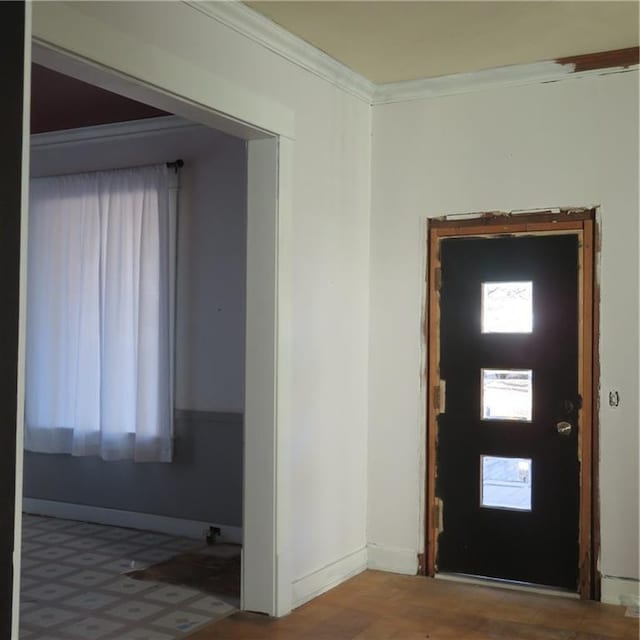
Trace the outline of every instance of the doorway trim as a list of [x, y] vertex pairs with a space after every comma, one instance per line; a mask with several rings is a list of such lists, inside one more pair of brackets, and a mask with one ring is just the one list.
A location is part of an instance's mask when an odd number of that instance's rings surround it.
[[425, 306], [423, 331], [427, 354], [425, 361], [426, 396], [426, 461], [425, 558], [419, 565], [424, 575], [434, 577], [437, 572], [438, 537], [443, 525], [441, 504], [435, 493], [437, 470], [436, 458], [437, 420], [441, 404], [441, 387], [439, 374], [440, 352], [440, 319], [439, 296], [440, 268], [440, 241], [446, 238], [472, 236], [480, 237], [542, 235], [565, 233], [576, 233], [579, 238], [579, 339], [578, 384], [583, 403], [580, 413], [580, 424], [578, 453], [580, 465], [579, 543], [578, 592], [582, 599], [599, 599], [600, 578], [597, 566], [599, 550], [598, 467], [598, 409], [597, 405], [599, 377], [597, 350], [599, 306], [599, 293], [595, 277], [595, 263], [597, 247], [597, 221], [595, 208], [572, 208], [531, 212], [485, 213], [431, 219], [427, 221], [427, 265]]
[[[280, 617], [292, 609], [290, 531], [290, 508], [288, 474], [290, 421], [289, 385], [290, 342], [282, 337], [290, 309], [290, 226], [292, 191], [294, 115], [290, 110], [262, 96], [258, 96], [200, 69], [189, 66], [190, 74], [176, 75], [189, 77], [189, 87], [206, 87], [207, 95], [196, 101], [183, 83], [177, 90], [165, 86], [157, 70], [163, 66], [138, 43], [135, 48], [138, 62], [145, 61], [134, 73], [127, 72], [126, 55], [113, 64], [87, 50], [82, 30], [73, 25], [83, 17], [74, 14], [69, 22], [39, 20], [32, 39], [30, 29], [25, 30], [26, 50], [33, 53], [34, 61], [65, 74], [103, 87], [131, 98], [144, 101], [191, 120], [222, 130], [247, 140], [248, 166], [248, 246], [255, 249], [247, 260], [247, 310], [254, 309], [253, 320], [247, 323], [246, 370], [252, 372], [245, 382], [244, 528], [246, 532], [244, 546], [242, 608]], [[21, 495], [16, 495], [16, 516], [15, 569], [19, 572]], [[16, 423], [17, 447], [21, 446], [23, 419], [19, 412]], [[16, 577], [12, 599], [13, 610], [17, 612], [19, 597]], [[21, 452], [17, 450], [16, 478], [22, 480]], [[91, 42], [109, 42], [111, 38], [97, 34]], [[21, 351], [18, 360], [19, 371], [24, 371], [24, 355]], [[24, 379], [18, 380], [19, 399], [24, 390]], [[20, 285], [23, 296], [26, 282], [23, 276]], [[20, 311], [21, 328], [24, 324], [23, 305]], [[26, 207], [23, 203], [23, 219], [26, 224]], [[42, 13], [48, 13], [53, 7], [43, 7]], [[106, 53], [120, 54], [116, 47]], [[23, 191], [29, 179], [23, 178]], [[28, 4], [27, 17], [32, 14]]]

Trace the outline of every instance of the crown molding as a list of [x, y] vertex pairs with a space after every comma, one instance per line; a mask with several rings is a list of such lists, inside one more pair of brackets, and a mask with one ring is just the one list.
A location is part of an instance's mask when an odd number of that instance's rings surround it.
[[411, 81], [383, 84], [376, 87], [372, 100], [374, 106], [453, 95], [477, 92], [486, 90], [552, 82], [625, 72], [639, 69], [637, 64], [581, 71], [578, 62], [564, 63], [554, 61], [515, 65]]
[[333, 58], [237, 0], [182, 0], [185, 4], [277, 54], [292, 63], [373, 106], [524, 85], [536, 84], [637, 70], [638, 47], [534, 63], [514, 65], [437, 77], [377, 85]]
[[90, 126], [73, 129], [32, 134], [30, 140], [32, 149], [43, 149], [65, 145], [74, 145], [109, 140], [114, 140], [122, 138], [143, 137], [201, 127], [201, 125], [185, 120], [177, 116], [160, 116], [123, 122]]
[[364, 77], [307, 42], [289, 32], [264, 16], [237, 0], [184, 0], [187, 5], [228, 27], [247, 38], [261, 45], [292, 63], [330, 83], [365, 102], [370, 105], [376, 86]]

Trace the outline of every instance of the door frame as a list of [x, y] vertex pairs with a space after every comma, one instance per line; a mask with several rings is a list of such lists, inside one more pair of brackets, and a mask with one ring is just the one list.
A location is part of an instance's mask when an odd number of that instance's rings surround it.
[[[187, 67], [189, 72], [164, 78], [158, 50], [151, 51], [136, 45], [138, 67], [133, 72], [128, 68], [129, 54], [115, 45], [106, 51], [99, 49], [100, 57], [85, 47], [87, 29], [102, 29], [91, 42], [119, 42], [118, 35], [105, 24], [90, 22], [86, 30], [77, 26], [87, 19], [71, 7], [43, 6], [37, 28], [31, 29], [32, 5], [26, 3], [25, 59], [140, 101], [146, 102], [181, 116], [247, 140], [247, 302], [243, 504], [244, 532], [241, 607], [275, 616], [285, 616], [292, 608], [289, 462], [290, 458], [290, 342], [287, 338], [290, 321], [291, 291], [291, 229], [295, 133], [295, 120], [292, 110], [198, 68]], [[9, 426], [18, 443], [7, 459], [15, 462], [16, 495], [13, 508], [16, 523], [13, 555], [14, 581], [8, 604], [13, 610], [13, 635], [17, 639], [19, 595], [22, 457], [24, 377], [24, 332], [25, 310], [23, 301], [20, 306], [20, 348], [18, 358], [18, 410]], [[27, 203], [23, 200], [21, 264], [25, 263]], [[29, 110], [29, 65], [25, 72], [25, 110]], [[28, 118], [23, 119], [24, 150], [28, 158]], [[207, 96], [196, 102], [190, 92], [206, 86]], [[26, 272], [22, 270], [19, 284], [21, 300], [25, 300]], [[45, 15], [59, 11], [70, 19], [45, 21]], [[28, 174], [23, 175], [22, 194], [28, 193]], [[175, 87], [176, 78], [189, 77], [189, 82]], [[117, 57], [116, 63], [110, 62], [109, 55]], [[173, 58], [168, 68], [176, 67]]]
[[599, 293], [595, 277], [596, 253], [598, 249], [596, 208], [573, 208], [560, 210], [516, 213], [482, 213], [464, 217], [452, 216], [427, 220], [427, 255], [426, 294], [423, 332], [427, 353], [425, 361], [426, 399], [426, 461], [425, 558], [420, 564], [422, 574], [433, 577], [437, 572], [438, 537], [442, 527], [442, 506], [435, 494], [437, 471], [436, 453], [437, 431], [437, 417], [440, 412], [442, 390], [439, 375], [440, 353], [440, 316], [439, 297], [440, 275], [440, 242], [447, 238], [471, 236], [485, 237], [541, 235], [575, 233], [579, 238], [578, 266], [579, 270], [579, 328], [578, 391], [584, 400], [579, 415], [579, 432], [578, 453], [580, 464], [579, 542], [578, 592], [582, 599], [599, 599], [600, 577], [597, 567], [599, 551], [598, 466], [598, 395], [599, 373], [597, 351], [599, 304]]

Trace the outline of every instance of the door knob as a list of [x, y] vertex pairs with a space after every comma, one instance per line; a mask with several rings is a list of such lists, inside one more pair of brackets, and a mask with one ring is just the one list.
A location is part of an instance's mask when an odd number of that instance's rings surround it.
[[572, 431], [572, 424], [566, 421], [561, 421], [557, 423], [556, 428], [559, 435], [565, 436], [569, 436]]

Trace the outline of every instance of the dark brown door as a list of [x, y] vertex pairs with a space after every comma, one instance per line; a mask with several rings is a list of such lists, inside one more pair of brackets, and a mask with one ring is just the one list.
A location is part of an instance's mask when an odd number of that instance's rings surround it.
[[0, 138], [2, 151], [0, 155], [0, 260], [2, 311], [0, 315], [0, 365], [2, 369], [0, 377], [0, 638], [10, 638], [12, 599], [15, 483], [16, 463], [16, 419], [19, 266], [23, 99], [25, 5], [21, 2], [0, 2], [0, 40], [3, 49], [0, 58], [0, 76], [4, 85], [0, 102]]
[[445, 381], [446, 402], [437, 424], [437, 476], [434, 494], [442, 500], [442, 531], [438, 540], [437, 571], [468, 574], [578, 590], [579, 506], [578, 418], [581, 401], [579, 394], [579, 327], [578, 234], [447, 238], [441, 241], [440, 336], [440, 378]]

